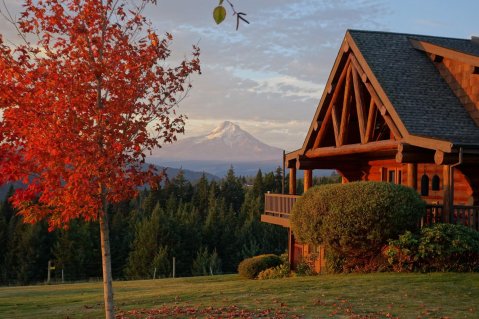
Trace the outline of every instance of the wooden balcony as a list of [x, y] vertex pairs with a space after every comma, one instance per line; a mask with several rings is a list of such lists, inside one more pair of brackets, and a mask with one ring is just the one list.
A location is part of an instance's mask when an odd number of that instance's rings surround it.
[[[421, 227], [428, 226], [437, 223], [443, 223], [460, 224], [474, 229], [479, 231], [479, 206], [475, 206], [455, 205], [453, 213], [449, 216], [444, 211], [443, 205], [436, 205], [428, 204], [426, 207], [426, 215], [421, 219], [420, 223]], [[291, 211], [293, 205], [300, 196], [298, 195], [274, 194], [269, 194], [265, 194], [265, 212], [261, 216], [261, 221], [272, 224], [279, 225], [285, 227], [290, 227], [290, 223], [289, 219]]]
[[265, 194], [265, 213], [261, 217], [261, 221], [272, 224], [280, 225], [284, 227], [290, 227], [289, 217], [293, 205], [300, 196], [298, 195], [274, 194], [267, 193], [269, 194]]

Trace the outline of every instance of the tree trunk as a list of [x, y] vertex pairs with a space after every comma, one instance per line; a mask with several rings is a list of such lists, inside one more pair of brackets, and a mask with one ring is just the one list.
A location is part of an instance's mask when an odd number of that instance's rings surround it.
[[[104, 208], [99, 220], [100, 226], [101, 243], [102, 259], [103, 283], [104, 296], [105, 314], [106, 319], [115, 319], [113, 296], [112, 278], [111, 263], [110, 244], [109, 235], [109, 225], [107, 209], [106, 204], [103, 205]], [[102, 200], [105, 204], [106, 199]]]

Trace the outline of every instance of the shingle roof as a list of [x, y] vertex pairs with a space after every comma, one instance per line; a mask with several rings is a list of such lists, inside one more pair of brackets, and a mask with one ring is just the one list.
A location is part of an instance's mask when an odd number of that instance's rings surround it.
[[449, 141], [455, 144], [468, 144], [479, 145], [479, 129], [474, 122], [459, 100], [439, 73], [437, 69], [425, 53], [413, 48], [409, 39], [424, 41], [447, 48], [473, 55], [479, 56], [479, 45], [469, 40], [383, 32], [348, 30], [364, 58], [386, 94], [409, 133], [415, 135]]

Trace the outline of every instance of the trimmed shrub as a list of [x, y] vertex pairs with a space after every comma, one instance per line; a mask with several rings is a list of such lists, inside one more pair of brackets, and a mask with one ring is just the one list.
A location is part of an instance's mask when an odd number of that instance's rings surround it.
[[240, 276], [251, 279], [254, 279], [258, 277], [259, 273], [269, 268], [273, 268], [282, 264], [282, 260], [279, 256], [272, 254], [268, 254], [266, 255], [261, 255], [246, 259], [241, 262], [238, 267], [238, 272]]
[[[311, 188], [297, 200], [292, 209], [290, 217], [291, 228], [296, 237], [300, 242], [318, 245], [324, 243], [320, 231], [324, 217], [328, 212], [328, 203], [334, 195], [334, 193], [337, 189], [328, 184], [323, 186], [316, 186]], [[338, 186], [335, 183], [334, 186]]]
[[457, 271], [461, 272], [474, 271], [479, 271], [479, 232], [461, 225], [443, 224], [436, 224], [421, 230], [420, 236], [415, 236], [410, 233], [406, 233], [394, 241], [390, 241], [390, 244], [386, 250], [386, 254], [393, 269], [397, 271], [418, 270], [426, 272], [435, 271]]
[[407, 230], [416, 231], [419, 218], [425, 213], [425, 204], [420, 197], [413, 189], [391, 183], [375, 182], [354, 182], [345, 184], [335, 184], [312, 188], [296, 203], [292, 210], [291, 225], [293, 231], [299, 240], [306, 243], [319, 244], [326, 244], [328, 254], [334, 261], [334, 267], [327, 267], [334, 272], [346, 271], [374, 271], [382, 267], [383, 261], [377, 259], [381, 256], [381, 248], [387, 244], [388, 239], [396, 238]]

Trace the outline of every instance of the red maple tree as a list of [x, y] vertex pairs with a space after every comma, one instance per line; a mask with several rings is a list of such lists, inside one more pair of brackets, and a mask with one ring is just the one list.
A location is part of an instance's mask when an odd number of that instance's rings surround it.
[[17, 46], [8, 45], [0, 36], [0, 184], [22, 180], [26, 188], [17, 189], [12, 199], [13, 203], [28, 224], [47, 219], [51, 230], [60, 227], [66, 227], [71, 219], [100, 220], [106, 318], [114, 318], [107, 212], [108, 204], [132, 198], [137, 192], [138, 186], [146, 184], [157, 185], [162, 176], [150, 168], [145, 170], [145, 153], [162, 144], [174, 141], [177, 134], [183, 132], [185, 118], [175, 111], [177, 104], [191, 86], [188, 80], [191, 74], [199, 71], [199, 49], [194, 46], [191, 60], [185, 60], [175, 67], [168, 67], [164, 61], [171, 54], [168, 46], [173, 37], [169, 33], [161, 40], [156, 34], [142, 12], [149, 1], [105, 0], [51, 0], [35, 1], [27, 0], [17, 26], [25, 42]]

